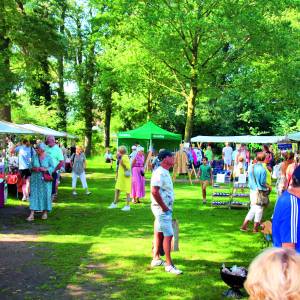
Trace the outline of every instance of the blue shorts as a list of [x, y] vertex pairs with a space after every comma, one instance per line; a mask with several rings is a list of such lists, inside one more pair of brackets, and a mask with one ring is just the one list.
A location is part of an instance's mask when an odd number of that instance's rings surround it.
[[174, 234], [172, 224], [172, 213], [171, 211], [167, 211], [167, 212], [156, 215], [155, 216], [155, 220], [154, 227], [156, 232], [162, 232], [165, 237], [173, 236]]

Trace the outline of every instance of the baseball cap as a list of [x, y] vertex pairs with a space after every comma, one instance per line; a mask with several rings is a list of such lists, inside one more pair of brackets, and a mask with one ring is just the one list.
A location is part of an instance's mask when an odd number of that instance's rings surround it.
[[158, 157], [159, 161], [163, 161], [164, 158], [168, 157], [172, 157], [173, 155], [173, 153], [169, 151], [165, 150], [164, 150], [160, 152], [159, 151]]
[[134, 144], [131, 148], [132, 150], [136, 150], [137, 148]]

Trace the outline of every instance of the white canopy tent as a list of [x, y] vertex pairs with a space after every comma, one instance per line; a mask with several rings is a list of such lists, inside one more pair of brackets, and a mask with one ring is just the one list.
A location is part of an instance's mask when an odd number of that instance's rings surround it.
[[36, 134], [44, 135], [45, 136], [52, 135], [56, 137], [60, 137], [74, 139], [76, 138], [76, 136], [69, 134], [65, 132], [61, 132], [47, 127], [44, 127], [32, 124], [21, 124], [17, 126], [19, 126], [25, 129], [33, 131]]
[[21, 126], [17, 125], [16, 124], [1, 120], [0, 123], [0, 134], [21, 134], [25, 135], [30, 134], [34, 134], [35, 132], [29, 129], [23, 128]]
[[255, 136], [245, 135], [243, 136], [198, 136], [191, 138], [191, 142], [200, 142], [223, 143], [227, 142], [234, 143], [243, 143], [245, 144], [250, 143], [269, 144], [285, 142], [289, 141], [288, 137], [286, 136]]
[[298, 132], [294, 133], [288, 134], [288, 137], [290, 140], [300, 142], [300, 132]]

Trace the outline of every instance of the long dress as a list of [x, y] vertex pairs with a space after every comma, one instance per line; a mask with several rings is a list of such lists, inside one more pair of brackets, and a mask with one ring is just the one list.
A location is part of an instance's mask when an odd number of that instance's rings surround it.
[[[52, 189], [52, 182], [48, 182], [43, 180], [42, 172], [35, 172], [33, 171], [30, 178], [30, 210], [40, 211], [44, 210], [51, 211], [52, 209], [52, 201], [51, 197]], [[47, 169], [50, 174], [54, 171], [54, 166], [52, 158], [46, 154], [44, 158], [39, 160], [38, 154], [33, 156], [32, 165], [33, 168], [43, 167]]]
[[[119, 190], [128, 194], [130, 194], [131, 190], [131, 176], [126, 177], [125, 175], [125, 171], [124, 167], [120, 164], [119, 164], [117, 176], [117, 180], [116, 182], [115, 189]], [[125, 164], [126, 170], [130, 170], [130, 163], [128, 155], [124, 155], [123, 154], [122, 159], [124, 166]]]
[[144, 172], [144, 159], [145, 161], [144, 155], [142, 155], [138, 154], [133, 162], [132, 167], [132, 178], [131, 197], [134, 198], [144, 198], [145, 196], [145, 180], [144, 176], [141, 175], [141, 172]]

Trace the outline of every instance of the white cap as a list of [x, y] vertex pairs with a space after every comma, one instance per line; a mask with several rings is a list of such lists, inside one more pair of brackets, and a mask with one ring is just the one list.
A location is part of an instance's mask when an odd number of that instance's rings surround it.
[[144, 151], [144, 148], [140, 146], [138, 146], [136, 150], [138, 151], [136, 152], [143, 151]]
[[132, 150], [136, 150], [137, 148], [134, 144], [131, 148]]

